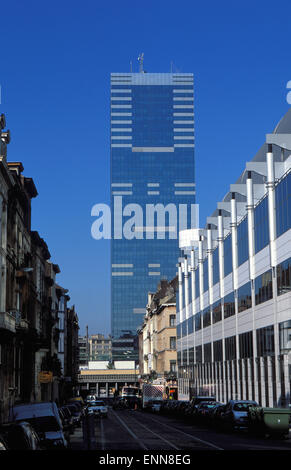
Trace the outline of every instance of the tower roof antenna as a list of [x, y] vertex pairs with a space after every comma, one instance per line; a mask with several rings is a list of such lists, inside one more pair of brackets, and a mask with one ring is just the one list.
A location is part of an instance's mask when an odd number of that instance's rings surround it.
[[142, 54], [139, 54], [138, 58], [139, 64], [139, 72], [142, 73], [143, 73], [143, 67], [144, 53], [140, 53]]

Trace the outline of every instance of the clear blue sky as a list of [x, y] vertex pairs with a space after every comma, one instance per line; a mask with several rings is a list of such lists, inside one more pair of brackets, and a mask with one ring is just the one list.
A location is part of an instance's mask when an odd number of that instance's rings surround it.
[[243, 169], [246, 161], [251, 159], [280, 118], [288, 109], [286, 84], [291, 78], [290, 28], [291, 6], [289, 1], [264, 2], [200, 1], [149, 0], [142, 2], [131, 0], [101, 2], [96, 0], [68, 1], [11, 0], [2, 4], [0, 28], [1, 48], [0, 82], [2, 90], [1, 112], [5, 113], [13, 138], [8, 150], [10, 161], [23, 161], [25, 175], [33, 177], [39, 193], [33, 204], [32, 226], [47, 242], [54, 262], [60, 265], [59, 283], [68, 289], [79, 316], [82, 335], [85, 331], [85, 324], [89, 324], [89, 333], [110, 332], [110, 272], [109, 241], [96, 241], [91, 238], [91, 208], [96, 203], [109, 202], [109, 72], [128, 72], [132, 59], [134, 71], [138, 71], [137, 57], [140, 52], [145, 53], [144, 68], [149, 72], [170, 72], [170, 62], [174, 62], [174, 71], [195, 73], [195, 121], [197, 201], [200, 205], [200, 220], [202, 225]]

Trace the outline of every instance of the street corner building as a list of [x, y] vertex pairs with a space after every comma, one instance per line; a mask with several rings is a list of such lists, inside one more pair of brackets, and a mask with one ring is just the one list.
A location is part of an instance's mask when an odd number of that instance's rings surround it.
[[176, 343], [176, 293], [178, 282], [177, 276], [171, 281], [161, 280], [155, 293], [148, 293], [147, 313], [144, 317], [143, 323], [138, 331], [139, 337], [139, 372], [143, 380], [152, 379], [160, 379], [165, 382], [176, 379], [177, 356]]
[[6, 126], [5, 117], [2, 113], [0, 119], [0, 326], [0, 423], [7, 421], [10, 409], [15, 403], [57, 399], [61, 401], [65, 393], [70, 396], [74, 384], [77, 378], [77, 370], [72, 370], [72, 360], [77, 366], [77, 353], [78, 319], [74, 308], [67, 308], [68, 295], [67, 290], [56, 284], [56, 276], [60, 271], [59, 267], [51, 262], [47, 244], [37, 231], [31, 231], [31, 202], [38, 194], [32, 178], [23, 176], [23, 166], [21, 162], [7, 162], [7, 145], [10, 140], [9, 131], [4, 131]]
[[224, 402], [231, 399], [252, 399], [264, 406], [287, 406], [290, 402], [291, 338], [291, 134], [291, 109], [276, 126], [274, 132], [266, 135], [266, 141], [252, 160], [246, 163], [245, 169], [207, 220], [204, 229], [181, 231], [179, 241], [182, 252], [179, 265], [179, 280], [177, 337], [179, 398], [188, 399], [198, 394], [215, 395], [217, 400]]
[[[141, 325], [146, 311], [147, 293], [155, 291], [158, 279], [173, 279], [177, 272], [177, 258], [179, 254], [177, 222], [172, 223], [166, 209], [164, 220], [156, 225], [145, 220], [148, 206], [154, 207], [171, 205], [184, 214], [185, 226], [179, 225], [180, 229], [191, 228], [191, 207], [195, 202], [194, 141], [194, 120], [193, 73], [146, 73], [141, 69], [139, 73], [111, 73], [111, 209], [112, 225], [111, 256], [111, 323], [113, 359], [129, 358], [138, 360], [137, 328]], [[139, 224], [135, 224], [131, 239], [122, 236], [122, 232], [116, 225], [116, 219], [123, 215], [130, 216], [131, 204], [138, 205], [144, 215]], [[125, 205], [129, 210], [122, 215], [122, 209]]]

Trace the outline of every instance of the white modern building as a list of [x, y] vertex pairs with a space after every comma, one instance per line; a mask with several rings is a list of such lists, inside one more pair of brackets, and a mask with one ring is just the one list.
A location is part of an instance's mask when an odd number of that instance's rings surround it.
[[291, 108], [277, 125], [273, 133], [266, 135], [266, 141], [252, 160], [246, 163], [245, 169], [236, 182], [231, 184], [228, 192], [207, 220], [205, 228], [180, 232], [179, 284], [177, 326], [179, 399], [188, 399], [197, 394], [215, 395], [218, 400], [224, 402], [230, 399], [254, 399], [264, 406], [284, 406], [290, 403], [291, 351]]

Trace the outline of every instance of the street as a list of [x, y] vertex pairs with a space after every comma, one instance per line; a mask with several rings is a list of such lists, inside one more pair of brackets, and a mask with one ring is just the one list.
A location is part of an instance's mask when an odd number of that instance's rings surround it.
[[[95, 421], [95, 430], [94, 443], [91, 439], [91, 449], [101, 451], [115, 450], [130, 451], [183, 451], [234, 450], [275, 450], [282, 451], [291, 450], [291, 439], [275, 439], [254, 437], [244, 431], [236, 432], [221, 432], [201, 426], [196, 426], [177, 418], [168, 417], [134, 410], [114, 410], [109, 407], [108, 418], [100, 418]], [[70, 450], [88, 450], [88, 440], [83, 441], [83, 435], [82, 428], [77, 428], [71, 438]]]

